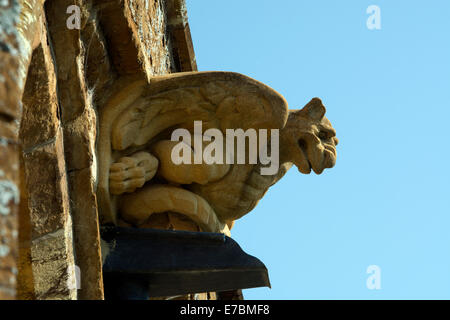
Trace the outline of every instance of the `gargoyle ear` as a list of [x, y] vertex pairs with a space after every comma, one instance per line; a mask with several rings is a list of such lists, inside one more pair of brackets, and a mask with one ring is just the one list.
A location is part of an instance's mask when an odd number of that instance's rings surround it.
[[313, 98], [310, 102], [305, 105], [301, 111], [304, 114], [311, 119], [320, 121], [324, 116], [326, 112], [326, 110], [320, 98], [315, 97], [317, 98]]

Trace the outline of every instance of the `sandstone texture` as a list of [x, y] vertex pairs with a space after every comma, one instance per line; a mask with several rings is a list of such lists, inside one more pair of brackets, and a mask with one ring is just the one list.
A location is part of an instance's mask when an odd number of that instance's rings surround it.
[[[0, 299], [103, 299], [102, 263], [100, 246], [97, 192], [97, 159], [96, 150], [99, 107], [107, 96], [115, 80], [125, 75], [140, 75], [149, 81], [153, 76], [196, 69], [194, 57], [187, 64], [184, 57], [194, 54], [190, 38], [190, 53], [185, 52], [188, 46], [177, 42], [188, 39], [175, 34], [169, 20], [183, 12], [184, 28], [188, 30], [187, 18], [183, 1], [159, 0], [8, 0], [0, 2]], [[76, 283], [77, 274], [81, 281]], [[80, 10], [73, 11], [73, 5]]]
[[0, 299], [14, 299], [16, 295], [18, 247], [18, 220], [20, 196], [20, 171], [19, 158], [20, 153], [19, 132], [19, 126], [22, 113], [22, 106], [21, 99], [34, 40], [34, 31], [40, 16], [40, 1], [28, 0], [29, 1], [9, 0], [0, 2]]

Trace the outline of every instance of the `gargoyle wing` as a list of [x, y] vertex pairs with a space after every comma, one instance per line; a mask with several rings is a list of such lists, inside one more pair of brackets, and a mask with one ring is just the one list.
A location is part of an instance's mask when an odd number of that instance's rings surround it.
[[180, 127], [191, 128], [194, 120], [203, 120], [203, 128], [220, 128], [225, 134], [225, 129], [241, 128], [245, 130], [249, 128], [260, 129], [281, 129], [286, 123], [288, 111], [287, 104], [283, 97], [271, 88], [259, 82], [240, 74], [228, 72], [196, 72], [194, 73], [181, 73], [167, 76], [152, 78], [151, 83], [134, 102], [119, 115], [112, 129], [112, 147], [116, 150], [124, 150], [130, 147], [137, 147], [145, 144], [160, 133], [168, 129]]

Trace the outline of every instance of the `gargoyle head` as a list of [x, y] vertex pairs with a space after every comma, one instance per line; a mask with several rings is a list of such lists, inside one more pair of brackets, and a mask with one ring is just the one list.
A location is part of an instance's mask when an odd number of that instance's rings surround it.
[[313, 170], [317, 174], [322, 173], [325, 168], [331, 168], [335, 165], [336, 159], [336, 146], [338, 142], [335, 131], [331, 125], [330, 121], [324, 116], [326, 110], [319, 98], [314, 98], [300, 110], [290, 110], [288, 119], [286, 125], [281, 132], [281, 146], [284, 159], [295, 164], [301, 173], [308, 174]]

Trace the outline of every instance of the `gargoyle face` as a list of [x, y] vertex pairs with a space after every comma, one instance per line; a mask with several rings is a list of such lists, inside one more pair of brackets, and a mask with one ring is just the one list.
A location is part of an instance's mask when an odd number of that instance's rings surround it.
[[336, 137], [336, 133], [328, 119], [324, 116], [326, 111], [320, 99], [314, 97], [303, 109], [290, 112], [286, 126], [283, 130], [282, 134], [286, 150], [284, 150], [285, 158], [296, 165], [298, 169], [301, 173], [308, 174], [313, 170], [316, 174], [322, 173], [325, 168], [331, 168], [335, 165], [336, 159], [336, 150], [335, 146], [339, 143]]

